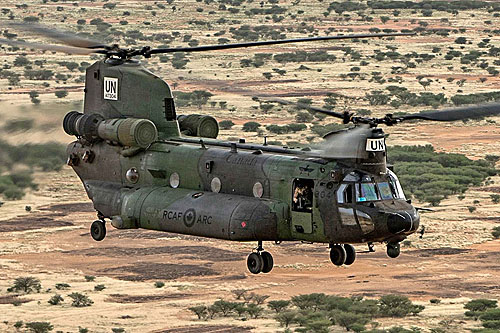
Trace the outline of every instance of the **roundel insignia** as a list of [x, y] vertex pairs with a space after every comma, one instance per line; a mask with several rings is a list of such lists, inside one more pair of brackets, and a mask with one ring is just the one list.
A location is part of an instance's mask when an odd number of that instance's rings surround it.
[[196, 218], [196, 213], [194, 209], [188, 209], [184, 214], [183, 220], [186, 227], [191, 227], [195, 224]]
[[244, 228], [248, 225], [247, 224], [244, 220], [242, 223], [241, 221], [241, 227]]

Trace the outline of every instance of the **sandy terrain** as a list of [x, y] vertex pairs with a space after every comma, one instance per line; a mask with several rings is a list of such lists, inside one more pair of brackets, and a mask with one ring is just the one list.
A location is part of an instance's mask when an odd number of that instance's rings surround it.
[[[268, 312], [263, 319], [243, 321], [227, 319], [217, 319], [206, 322], [196, 320], [186, 307], [201, 303], [207, 304], [219, 298], [232, 299], [231, 290], [244, 288], [277, 300], [300, 294], [318, 292], [344, 296], [359, 295], [377, 297], [390, 293], [402, 294], [427, 307], [419, 317], [400, 320], [399, 324], [407, 326], [434, 327], [444, 319], [452, 320], [458, 332], [478, 324], [463, 319], [463, 305], [468, 299], [481, 297], [500, 298], [498, 282], [500, 240], [490, 241], [489, 230], [500, 223], [498, 208], [484, 203], [473, 217], [465, 210], [468, 203], [450, 199], [435, 211], [422, 216], [428, 230], [422, 241], [416, 236], [410, 237], [411, 244], [403, 248], [402, 255], [396, 259], [387, 258], [383, 245], [376, 245], [376, 253], [364, 253], [366, 247], [358, 246], [358, 259], [352, 266], [338, 268], [329, 263], [327, 247], [319, 244], [284, 243], [280, 245], [268, 243], [264, 247], [275, 256], [275, 267], [271, 274], [254, 276], [246, 270], [245, 257], [256, 244], [250, 243], [236, 243], [142, 230], [115, 230], [109, 226], [107, 238], [99, 243], [91, 240], [88, 229], [95, 216], [91, 204], [87, 202], [77, 179], [67, 167], [63, 172], [45, 177], [40, 189], [20, 202], [8, 202], [1, 208], [7, 218], [0, 223], [0, 264], [3, 274], [0, 280], [0, 304], [3, 324], [0, 329], [7, 332], [15, 321], [49, 320], [58, 330], [73, 332], [79, 327], [87, 327], [93, 332], [109, 332], [112, 327], [122, 327], [131, 332], [273, 332], [279, 328]], [[17, 276], [37, 276], [42, 282], [42, 293], [18, 297], [27, 302], [15, 308], [11, 303], [13, 297], [4, 291]], [[67, 300], [60, 306], [51, 306], [46, 301], [56, 293], [66, 295], [74, 291], [86, 293], [95, 303], [89, 308], [72, 308]], [[449, 220], [450, 205], [457, 205], [461, 213]], [[51, 203], [39, 202], [39, 198], [47, 197], [50, 192], [58, 198]], [[471, 190], [465, 197], [486, 196], [489, 192]], [[55, 283], [69, 283], [70, 290], [55, 290]], [[32, 204], [34, 209], [29, 213], [21, 213], [25, 204]], [[165, 287], [158, 289], [153, 286], [154, 281], [165, 281]], [[104, 284], [107, 288], [99, 292], [92, 290], [96, 284]], [[428, 302], [433, 298], [439, 298], [443, 302], [437, 306]], [[85, 275], [97, 276], [95, 282], [86, 282]], [[391, 326], [394, 322], [381, 320], [382, 326]], [[60, 188], [63, 179], [65, 186]]]

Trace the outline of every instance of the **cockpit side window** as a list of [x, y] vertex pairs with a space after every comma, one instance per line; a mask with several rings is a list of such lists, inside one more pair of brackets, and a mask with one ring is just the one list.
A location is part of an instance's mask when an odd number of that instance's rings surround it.
[[352, 203], [353, 193], [354, 184], [352, 183], [345, 183], [340, 185], [337, 191], [337, 203]]
[[374, 183], [358, 183], [356, 187], [357, 201], [358, 202], [371, 201], [380, 200], [379, 194], [377, 189]]
[[400, 199], [406, 200], [406, 198], [403, 191], [400, 183], [397, 177], [392, 171], [388, 169], [389, 183], [391, 187], [391, 190], [393, 190], [395, 198]]

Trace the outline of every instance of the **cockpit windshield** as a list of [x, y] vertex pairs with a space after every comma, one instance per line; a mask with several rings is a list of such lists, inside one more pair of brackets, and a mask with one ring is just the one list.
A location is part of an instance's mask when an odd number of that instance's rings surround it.
[[338, 203], [353, 203], [353, 195], [355, 195], [356, 202], [362, 202], [382, 200], [390, 200], [397, 199], [406, 200], [398, 179], [396, 175], [388, 169], [386, 176], [381, 179], [377, 179], [368, 175], [357, 172], [351, 172], [345, 177], [337, 192], [337, 199]]

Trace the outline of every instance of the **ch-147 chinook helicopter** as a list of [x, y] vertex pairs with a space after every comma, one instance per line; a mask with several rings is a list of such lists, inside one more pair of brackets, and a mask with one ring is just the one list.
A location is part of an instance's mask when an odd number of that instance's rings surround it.
[[[407, 120], [451, 121], [500, 114], [500, 103], [406, 115], [398, 117], [388, 114], [381, 118], [360, 117], [348, 112], [343, 113], [307, 106], [311, 110], [342, 119], [344, 124], [354, 124], [353, 128], [328, 135], [327, 148], [322, 150], [300, 150], [283, 147], [217, 140], [218, 124], [214, 118], [204, 115], [177, 115], [171, 89], [167, 83], [143, 67], [134, 57], [176, 52], [194, 52], [299, 42], [408, 35], [402, 33], [332, 36], [195, 47], [153, 49], [149, 48], [127, 49], [107, 45], [45, 27], [32, 25], [16, 27], [58, 40], [69, 46], [47, 45], [8, 40], [0, 41], [11, 45], [77, 54], [103, 53], [104, 57], [86, 69], [84, 112], [71, 111], [64, 117], [63, 126], [67, 134], [76, 136], [77, 140], [68, 145], [68, 163], [78, 174], [99, 218], [91, 224], [91, 237], [98, 242], [106, 236], [105, 220], [109, 219], [113, 227], [120, 229], [140, 228], [236, 241], [256, 241], [259, 246], [248, 256], [247, 265], [251, 273], [269, 273], [273, 267], [273, 256], [262, 247], [263, 241], [298, 241], [330, 244], [330, 259], [334, 265], [350, 265], [355, 261], [356, 253], [352, 244], [386, 242], [388, 256], [394, 258], [400, 254], [399, 243], [419, 228], [419, 213], [406, 198], [397, 177], [386, 165], [385, 135], [379, 124], [391, 126]], [[337, 154], [327, 153], [332, 148]]]

